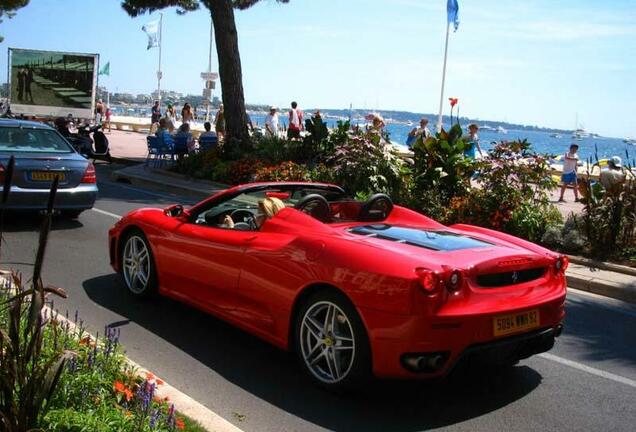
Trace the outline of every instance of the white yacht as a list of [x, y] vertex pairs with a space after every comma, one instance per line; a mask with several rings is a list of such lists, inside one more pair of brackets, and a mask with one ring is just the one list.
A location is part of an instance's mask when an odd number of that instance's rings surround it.
[[501, 126], [499, 126], [496, 128], [496, 132], [504, 134], [506, 134], [509, 132], [506, 129]]
[[590, 134], [582, 128], [577, 128], [572, 134], [572, 138], [579, 141], [585, 138], [589, 138], [590, 136]]
[[559, 139], [562, 137], [560, 134], [556, 133], [552, 133], [551, 132], [550, 137], [554, 138]]

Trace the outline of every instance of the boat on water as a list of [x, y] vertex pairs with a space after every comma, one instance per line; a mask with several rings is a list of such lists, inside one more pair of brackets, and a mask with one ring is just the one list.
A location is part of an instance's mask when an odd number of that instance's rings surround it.
[[506, 134], [509, 132], [506, 129], [501, 126], [499, 126], [496, 128], [496, 132], [504, 134]]
[[636, 145], [636, 138], [626, 138], [622, 140], [624, 141], [623, 142], [627, 144]]
[[413, 121], [409, 120], [406, 122], [406, 125], [410, 127], [414, 125]]
[[590, 137], [590, 134], [582, 128], [578, 128], [572, 132], [572, 138], [579, 141]]
[[488, 131], [494, 131], [497, 129], [489, 125], [482, 125], [481, 127], [480, 125], [480, 129]]
[[551, 132], [550, 137], [558, 139], [562, 138], [562, 135], [561, 135], [557, 133], [552, 133]]

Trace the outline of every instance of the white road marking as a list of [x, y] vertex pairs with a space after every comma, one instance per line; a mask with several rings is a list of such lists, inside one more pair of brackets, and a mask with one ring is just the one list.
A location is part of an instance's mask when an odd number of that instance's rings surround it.
[[118, 220], [121, 219], [122, 216], [112, 213], [96, 208], [91, 208], [91, 210], [101, 214], [109, 216], [114, 218]]
[[547, 353], [542, 353], [537, 356], [550, 360], [588, 373], [597, 376], [616, 382], [624, 384], [634, 388], [636, 388], [636, 381], [608, 372], [598, 369], [573, 361]]

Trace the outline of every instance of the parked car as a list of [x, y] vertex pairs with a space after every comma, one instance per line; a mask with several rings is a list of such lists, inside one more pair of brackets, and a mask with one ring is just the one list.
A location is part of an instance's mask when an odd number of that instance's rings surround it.
[[46, 208], [50, 185], [55, 177], [60, 179], [54, 207], [68, 217], [76, 218], [84, 210], [92, 208], [97, 196], [96, 174], [94, 165], [75, 151], [65, 138], [52, 128], [42, 123], [9, 119], [0, 119], [0, 189], [1, 191], [5, 168], [11, 156], [15, 156], [15, 165], [10, 193], [5, 208], [15, 210], [40, 210]]
[[[372, 374], [378, 377], [428, 378], [444, 376], [465, 359], [478, 357], [496, 365], [512, 365], [519, 360], [550, 349], [561, 331], [566, 291], [567, 258], [513, 236], [474, 226], [462, 225], [446, 226], [408, 209], [393, 204], [388, 196], [378, 193], [364, 202], [349, 200], [339, 186], [314, 183], [257, 183], [233, 187], [186, 209], [177, 204], [163, 209], [148, 208], [136, 210], [123, 217], [109, 231], [110, 262], [132, 294], [141, 297], [158, 293], [192, 305], [217, 316], [281, 348], [295, 351], [303, 368], [314, 381], [329, 388], [354, 386]], [[256, 229], [260, 202], [268, 197], [280, 198], [286, 206]], [[224, 222], [229, 214], [235, 222], [233, 229]]]

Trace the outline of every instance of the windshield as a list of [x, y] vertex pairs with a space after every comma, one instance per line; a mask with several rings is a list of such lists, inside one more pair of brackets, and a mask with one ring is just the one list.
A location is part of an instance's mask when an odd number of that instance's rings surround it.
[[57, 132], [47, 129], [27, 129], [19, 127], [0, 127], [0, 151], [9, 152], [48, 153], [69, 153], [73, 150], [69, 145]]

